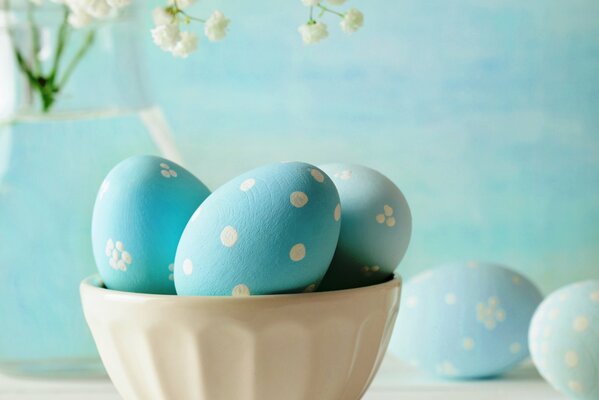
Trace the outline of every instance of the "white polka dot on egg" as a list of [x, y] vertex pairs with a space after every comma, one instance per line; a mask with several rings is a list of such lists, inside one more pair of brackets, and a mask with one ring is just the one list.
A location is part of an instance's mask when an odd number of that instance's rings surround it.
[[182, 266], [183, 268], [183, 273], [188, 276], [192, 274], [193, 272], [193, 264], [191, 260], [189, 259], [185, 259]]
[[238, 233], [236, 229], [234, 227], [230, 226], [226, 226], [221, 232], [220, 237], [221, 242], [224, 246], [229, 247], [230, 247], [234, 246], [238, 239]]
[[306, 252], [305, 245], [301, 243], [297, 243], [292, 247], [290, 251], [289, 256], [292, 261], [296, 262], [300, 261], [305, 258]]
[[311, 175], [317, 182], [322, 183], [324, 182], [324, 176], [322, 172], [316, 169], [311, 169]]
[[573, 327], [576, 332], [581, 332], [585, 331], [588, 327], [589, 323], [587, 317], [583, 316], [579, 316], [575, 318], [573, 323]]
[[256, 182], [254, 178], [250, 178], [245, 180], [240, 184], [240, 190], [244, 192], [246, 192], [253, 188]]
[[250, 290], [248, 286], [244, 284], [240, 284], [233, 287], [231, 295], [234, 297], [242, 297], [249, 296], [251, 295]]
[[297, 191], [290, 194], [290, 201], [293, 206], [297, 208], [301, 208], [305, 206], [308, 202], [309, 201], [308, 196], [303, 192]]
[[569, 368], [573, 368], [577, 366], [579, 361], [578, 354], [574, 351], [569, 351], [565, 353], [564, 360], [566, 364]]

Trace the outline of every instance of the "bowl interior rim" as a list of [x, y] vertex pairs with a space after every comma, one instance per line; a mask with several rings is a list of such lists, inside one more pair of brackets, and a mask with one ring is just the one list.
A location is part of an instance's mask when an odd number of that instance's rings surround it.
[[303, 298], [308, 298], [343, 297], [349, 295], [383, 290], [402, 285], [402, 279], [400, 275], [395, 274], [387, 281], [377, 284], [355, 288], [330, 291], [301, 293], [259, 295], [241, 296], [236, 297], [232, 296], [187, 296], [172, 294], [153, 294], [133, 292], [128, 292], [109, 289], [103, 286], [103, 282], [99, 274], [94, 274], [82, 280], [80, 284], [81, 290], [92, 291], [101, 294], [143, 300], [141, 299], [169, 300], [174, 301], [179, 298], [182, 301], [198, 300], [207, 301], [257, 301], [291, 299], [297, 299], [297, 295]]

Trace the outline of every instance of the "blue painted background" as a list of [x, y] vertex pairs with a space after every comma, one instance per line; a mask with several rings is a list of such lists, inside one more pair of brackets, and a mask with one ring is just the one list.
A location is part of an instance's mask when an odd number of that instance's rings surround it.
[[213, 189], [246, 169], [271, 161], [297, 159], [315, 163], [343, 161], [362, 163], [377, 168], [393, 179], [404, 192], [412, 207], [414, 223], [413, 242], [399, 270], [405, 277], [444, 261], [474, 258], [505, 263], [532, 277], [546, 291], [571, 281], [599, 275], [599, 2], [591, 0], [560, 1], [556, 0], [506, 1], [444, 0], [416, 1], [351, 0], [346, 4], [361, 9], [367, 18], [364, 29], [350, 37], [341, 33], [334, 18], [328, 19], [331, 37], [312, 48], [303, 46], [296, 29], [307, 17], [300, 0], [247, 2], [204, 0], [193, 9], [195, 14], [206, 15], [214, 8], [220, 8], [233, 20], [228, 38], [218, 45], [202, 40], [199, 52], [187, 60], [174, 59], [153, 46], [148, 35], [146, 44], [152, 96], [165, 109], [190, 168]]

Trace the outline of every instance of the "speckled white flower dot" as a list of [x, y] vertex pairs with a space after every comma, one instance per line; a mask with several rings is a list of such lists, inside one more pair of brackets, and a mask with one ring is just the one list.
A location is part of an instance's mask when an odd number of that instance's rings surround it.
[[113, 239], [109, 238], [106, 244], [105, 249], [105, 253], [109, 260], [109, 264], [112, 268], [117, 270], [126, 271], [128, 266], [132, 263], [133, 259], [130, 253], [126, 251], [124, 246], [121, 241], [117, 241], [114, 244]]
[[167, 178], [171, 178], [171, 177], [175, 178], [177, 177], [177, 173], [175, 170], [171, 169], [169, 165], [166, 163], [161, 163], [160, 165], [161, 169], [161, 173], [163, 177]]
[[250, 290], [247, 285], [243, 284], [240, 284], [235, 286], [232, 290], [231, 295], [234, 297], [240, 297], [249, 296], [251, 295]]
[[567, 352], [566, 352], [564, 357], [564, 361], [567, 367], [572, 368], [576, 367], [577, 366], [579, 361], [578, 354], [574, 351], [569, 351]]
[[446, 304], [450, 305], [454, 305], [456, 303], [457, 299], [455, 294], [453, 293], [447, 293], [445, 297], [445, 300]]
[[574, 319], [573, 323], [573, 327], [576, 332], [582, 332], [586, 330], [588, 328], [589, 324], [587, 317], [583, 316], [579, 316]]
[[597, 292], [594, 292], [590, 294], [590, 298], [592, 301], [599, 302], [599, 291], [595, 291]]
[[317, 182], [322, 183], [324, 182], [324, 176], [322, 172], [316, 169], [311, 169], [311, 175]]
[[559, 315], [559, 309], [555, 308], [549, 311], [547, 315], [550, 320], [555, 320]]
[[341, 217], [341, 208], [340, 204], [337, 204], [334, 210], [334, 219], [335, 221], [339, 221]]
[[393, 215], [394, 211], [392, 207], [386, 204], [383, 207], [383, 213], [379, 214], [377, 214], [375, 218], [378, 224], [385, 224], [389, 227], [393, 227], [396, 223], [395, 218], [391, 215]]
[[306, 254], [306, 250], [304, 244], [300, 243], [296, 243], [291, 249], [289, 253], [289, 256], [292, 261], [296, 262], [300, 261], [304, 258]]
[[308, 202], [309, 201], [308, 196], [303, 192], [297, 191], [290, 194], [290, 201], [293, 206], [297, 208], [301, 208], [305, 206]]
[[454, 376], [458, 374], [459, 374], [459, 370], [450, 362], [446, 361], [436, 366], [438, 372], [448, 376]]
[[252, 189], [256, 182], [254, 178], [250, 178], [245, 180], [240, 184], [240, 187], [239, 187], [241, 191], [246, 192]]
[[468, 337], [466, 338], [464, 338], [462, 342], [462, 345], [465, 350], [471, 350], [474, 348], [475, 344], [474, 340], [472, 338]]
[[510, 348], [510, 353], [515, 354], [519, 353], [521, 351], [522, 347], [520, 343], [516, 342], [515, 342], [511, 344], [509, 350]]
[[188, 276], [192, 274], [193, 272], [193, 264], [191, 260], [189, 259], [184, 259], [182, 267], [184, 275]]
[[174, 267], [174, 263], [173, 265], [172, 263], [168, 265], [169, 274], [168, 279], [172, 281], [174, 280], [174, 273], [173, 275]]
[[582, 393], [583, 392], [583, 388], [582, 384], [579, 381], [571, 380], [568, 383], [568, 387], [574, 392], [578, 394]]
[[230, 247], [234, 246], [238, 239], [238, 233], [236, 229], [234, 227], [230, 226], [226, 226], [221, 232], [220, 237], [221, 242], [224, 246], [229, 247]]

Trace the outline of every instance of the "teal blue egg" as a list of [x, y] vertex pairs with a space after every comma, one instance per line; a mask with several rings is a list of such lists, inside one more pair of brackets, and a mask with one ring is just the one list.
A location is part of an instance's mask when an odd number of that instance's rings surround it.
[[155, 156], [144, 155], [131, 157], [119, 163], [108, 173], [99, 190], [94, 207], [92, 221], [92, 243], [94, 255], [98, 270], [106, 287], [111, 289], [134, 292], [168, 294], [175, 294], [173, 270], [176, 250], [181, 235], [191, 215], [210, 193], [207, 187], [193, 175], [182, 167], [171, 161]]
[[532, 282], [519, 273], [505, 267], [487, 263], [470, 262], [449, 264], [423, 272], [405, 283], [402, 293], [402, 303], [389, 350], [406, 362], [413, 364], [430, 373], [447, 378], [483, 378], [497, 376], [514, 367], [528, 356], [527, 338], [529, 325], [534, 311], [542, 299], [542, 295]]
[[412, 219], [408, 203], [399, 188], [390, 180], [379, 172], [363, 166], [348, 164], [328, 164], [321, 167], [331, 178], [338, 189], [343, 216], [338, 244], [332, 263], [320, 287], [320, 291], [344, 289], [370, 285], [382, 282], [390, 278], [406, 252], [411, 237]]
[[529, 332], [529, 344], [532, 358], [540, 373], [554, 388], [571, 398], [582, 400], [599, 400], [599, 280], [591, 280], [568, 285], [550, 294], [538, 308], [534, 315]]
[[175, 265], [175, 279], [177, 294], [182, 295], [208, 295], [235, 296], [301, 292], [315, 290], [325, 273], [332, 258], [339, 235], [341, 212], [337, 190], [329, 177], [314, 165], [298, 162], [267, 165], [247, 172], [225, 184], [209, 196], [193, 215], [183, 233], [177, 251]]

